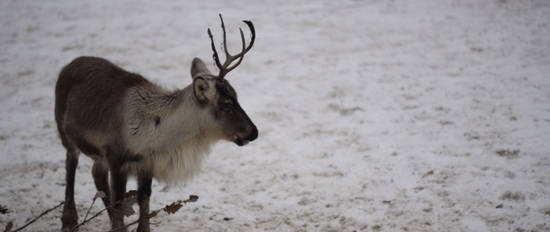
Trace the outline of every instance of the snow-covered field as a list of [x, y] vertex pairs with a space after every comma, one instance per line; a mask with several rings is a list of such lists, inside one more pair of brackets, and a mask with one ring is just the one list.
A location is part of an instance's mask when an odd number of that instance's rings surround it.
[[[0, 231], [11, 220], [17, 226], [64, 200], [64, 150], [58, 139], [53, 115], [54, 85], [60, 68], [77, 56], [86, 55], [100, 56], [171, 89], [184, 87], [190, 83], [189, 68], [193, 56], [202, 57], [214, 70], [206, 28], [211, 27], [220, 39], [218, 13], [223, 13], [233, 47], [239, 46], [238, 27], [245, 27], [240, 20], [249, 19], [255, 23], [257, 34], [256, 45], [242, 63], [228, 78], [239, 94], [241, 103], [260, 130], [259, 139], [242, 149], [228, 142], [216, 145], [199, 176], [183, 187], [166, 187], [161, 183], [154, 183], [151, 209], [155, 209], [192, 194], [200, 195], [199, 201], [188, 205], [174, 215], [161, 214], [152, 221], [157, 231], [550, 231], [550, 1], [468, 0], [276, 1], [34, 1], [2, 0], [0, 6], [0, 204], [10, 210], [0, 216]], [[76, 194], [77, 208], [82, 218], [95, 193], [90, 171], [91, 161], [82, 155], [77, 175]], [[55, 231], [59, 229], [61, 211], [56, 210], [29, 227], [28, 231]], [[104, 231], [109, 229], [108, 216], [102, 215], [80, 231]], [[92, 212], [102, 209], [102, 204], [95, 204]], [[129, 189], [136, 188], [132, 180]]]

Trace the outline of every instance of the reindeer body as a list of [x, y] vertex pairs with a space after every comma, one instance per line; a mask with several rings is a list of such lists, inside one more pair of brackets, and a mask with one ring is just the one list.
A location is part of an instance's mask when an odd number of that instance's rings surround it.
[[[72, 199], [74, 184], [74, 175], [80, 151], [95, 160], [93, 174], [98, 190], [108, 193], [113, 189], [118, 188], [113, 199], [104, 199], [105, 206], [121, 201], [128, 175], [141, 176], [149, 180], [153, 177], [161, 181], [172, 183], [189, 179], [200, 169], [201, 162], [209, 150], [211, 144], [222, 137], [215, 133], [207, 133], [211, 126], [212, 118], [205, 108], [201, 108], [192, 96], [192, 88], [188, 87], [174, 92], [166, 91], [137, 74], [130, 73], [101, 58], [91, 57], [81, 57], [74, 60], [61, 71], [56, 87], [56, 100], [55, 115], [61, 139], [67, 150], [67, 175], [68, 183], [66, 195]], [[113, 221], [113, 229], [123, 226], [119, 217], [111, 210], [109, 214], [119, 222]], [[64, 214], [63, 221], [75, 221], [76, 214]], [[69, 199], [66, 204], [67, 212], [73, 212], [74, 206]], [[108, 171], [112, 172], [111, 184], [108, 184]], [[146, 193], [150, 194], [150, 187]]]
[[206, 130], [216, 131], [210, 124], [213, 120], [207, 110], [201, 109], [193, 99], [192, 88], [188, 87], [178, 91], [170, 92], [150, 82], [141, 76], [128, 72], [101, 58], [91, 57], [79, 57], [64, 68], [59, 77], [56, 94], [56, 119], [63, 144], [69, 150], [80, 151], [97, 161], [101, 162], [110, 160], [109, 151], [116, 151], [117, 159], [124, 159], [121, 169], [135, 176], [139, 172], [149, 172], [158, 180], [170, 183], [187, 180], [200, 169], [201, 162], [209, 150], [211, 144], [222, 137]]
[[[136, 176], [138, 184], [137, 198], [140, 210], [137, 232], [149, 231], [149, 201], [152, 179], [170, 183], [186, 181], [199, 171], [204, 158], [208, 153], [211, 145], [220, 140], [228, 140], [242, 146], [257, 138], [258, 130], [238, 103], [236, 92], [224, 77], [230, 71], [240, 64], [244, 55], [252, 46], [255, 37], [254, 28], [251, 22], [245, 21], [252, 33], [252, 39], [249, 46], [245, 48], [244, 34], [240, 30], [244, 48], [240, 54], [230, 55], [224, 46], [226, 60], [223, 65], [219, 61], [210, 30], [208, 32], [211, 39], [215, 62], [221, 70], [219, 76], [212, 75], [201, 60], [197, 58], [192, 61], [191, 70], [192, 84], [180, 90], [168, 91], [154, 84], [138, 74], [128, 72], [104, 59], [95, 57], [78, 57], [61, 70], [56, 86], [55, 116], [62, 144], [67, 149], [65, 203], [62, 219], [64, 231], [73, 231], [78, 220], [74, 199], [74, 183], [79, 154], [83, 153], [94, 160], [92, 172], [97, 190], [105, 192], [107, 197], [101, 198], [108, 209], [112, 229], [125, 231], [123, 220], [123, 202], [128, 176]], [[225, 28], [222, 21], [225, 45]]]

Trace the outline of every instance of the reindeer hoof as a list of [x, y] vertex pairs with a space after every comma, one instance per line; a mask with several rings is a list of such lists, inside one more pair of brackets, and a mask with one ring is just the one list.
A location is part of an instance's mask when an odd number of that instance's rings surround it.
[[[62, 223], [62, 231], [67, 232], [73, 231], [73, 228], [77, 225], [78, 219], [78, 215], [75, 213], [71, 213], [67, 212], [72, 210], [68, 210], [64, 212], [61, 219]], [[76, 209], [73, 210], [76, 212]]]

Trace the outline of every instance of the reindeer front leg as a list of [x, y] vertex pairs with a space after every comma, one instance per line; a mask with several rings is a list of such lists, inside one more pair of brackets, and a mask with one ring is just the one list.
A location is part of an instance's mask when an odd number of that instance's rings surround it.
[[139, 215], [139, 222], [137, 232], [150, 232], [149, 215], [149, 201], [151, 194], [152, 176], [148, 173], [141, 173], [138, 177], [138, 193]]

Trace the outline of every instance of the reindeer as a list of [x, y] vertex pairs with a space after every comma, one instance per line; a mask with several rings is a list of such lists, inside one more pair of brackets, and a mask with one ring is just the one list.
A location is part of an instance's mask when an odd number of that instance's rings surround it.
[[62, 231], [73, 231], [78, 219], [74, 198], [74, 183], [79, 154], [83, 153], [93, 159], [92, 174], [97, 190], [105, 193], [106, 197], [102, 199], [108, 210], [112, 229], [126, 230], [123, 220], [123, 202], [128, 176], [135, 176], [138, 184], [137, 197], [139, 208], [139, 222], [137, 231], [150, 231], [149, 220], [149, 206], [152, 178], [164, 182], [170, 183], [188, 180], [199, 171], [201, 164], [213, 143], [222, 140], [232, 141], [240, 147], [257, 138], [258, 132], [256, 127], [239, 104], [235, 90], [225, 78], [230, 71], [239, 66], [244, 56], [253, 46], [255, 39], [255, 30], [251, 21], [244, 21], [251, 33], [251, 42], [246, 46], [243, 30], [239, 28], [242, 42], [242, 49], [240, 53], [231, 55], [227, 48], [225, 25], [220, 13], [221, 26], [223, 31], [223, 48], [226, 60], [221, 64], [211, 31], [208, 29], [215, 63], [220, 72], [215, 76], [208, 70], [204, 62], [197, 58], [192, 61], [191, 70], [192, 83], [183, 89], [172, 91], [165, 90], [138, 74], [129, 72], [104, 59], [95, 57], [80, 57], [75, 59], [61, 70], [56, 84], [55, 97], [55, 117], [61, 141], [66, 150], [66, 178], [65, 201], [62, 217]]

